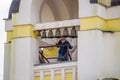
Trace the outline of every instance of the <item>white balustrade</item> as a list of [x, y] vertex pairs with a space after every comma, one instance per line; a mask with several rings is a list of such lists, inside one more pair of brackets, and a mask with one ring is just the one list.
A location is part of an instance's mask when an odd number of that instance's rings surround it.
[[65, 63], [52, 64], [44, 65], [35, 66], [33, 70], [34, 70], [35, 77], [36, 76], [40, 76], [40, 80], [44, 80], [44, 76], [46, 75], [50, 75], [50, 80], [55, 80], [55, 76], [56, 74], [60, 74], [61, 76], [61, 80], [65, 80], [66, 79], [66, 75], [67, 73], [71, 73], [72, 75], [72, 80], [76, 80], [77, 78], [76, 79], [77, 73], [76, 75], [77, 69], [77, 62], [65, 62], [67, 63], [63, 62]]

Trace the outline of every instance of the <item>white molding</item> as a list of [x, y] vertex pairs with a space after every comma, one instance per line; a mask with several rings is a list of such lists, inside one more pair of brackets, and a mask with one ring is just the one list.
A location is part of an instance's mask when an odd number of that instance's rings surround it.
[[74, 19], [70, 20], [66, 20], [62, 21], [50, 22], [47, 23], [35, 24], [35, 30], [40, 30], [47, 29], [56, 28], [60, 28], [67, 27], [76, 26], [80, 25], [80, 20], [78, 19]]
[[39, 70], [45, 70], [50, 69], [61, 68], [70, 67], [77, 66], [77, 61], [75, 62], [64, 62], [53, 64], [49, 64], [36, 66], [33, 68], [34, 71]]

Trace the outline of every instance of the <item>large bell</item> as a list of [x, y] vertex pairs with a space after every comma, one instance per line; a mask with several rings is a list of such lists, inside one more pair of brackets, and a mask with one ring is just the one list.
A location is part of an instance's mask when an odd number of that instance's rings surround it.
[[70, 37], [75, 38], [77, 37], [77, 35], [75, 27], [74, 26], [71, 30], [71, 34]]
[[48, 33], [48, 38], [53, 38], [53, 33], [51, 28]]
[[46, 32], [47, 31], [43, 30], [41, 38], [46, 38]]
[[56, 38], [60, 38], [61, 36], [61, 34], [60, 29], [57, 29], [55, 35]]
[[69, 37], [69, 34], [67, 28], [65, 28], [63, 32], [63, 36], [65, 37]]

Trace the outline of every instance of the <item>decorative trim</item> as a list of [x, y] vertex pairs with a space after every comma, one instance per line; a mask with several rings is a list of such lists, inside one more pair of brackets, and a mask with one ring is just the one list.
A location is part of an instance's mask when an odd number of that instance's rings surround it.
[[37, 38], [37, 31], [34, 31], [34, 29], [33, 25], [29, 24], [24, 24], [26, 25], [15, 25], [13, 29], [14, 31], [13, 38], [27, 37], [30, 37]]
[[103, 31], [108, 31], [115, 32], [120, 31], [120, 23], [119, 25], [120, 21], [120, 18], [113, 19], [109, 19], [107, 20], [97, 16], [94, 16], [92, 17], [80, 18], [80, 24], [81, 22], [80, 26], [80, 30], [92, 30], [90, 29], [94, 30], [99, 29]]
[[10, 43], [12, 38], [13, 38], [13, 30], [9, 30], [11, 31], [7, 31], [7, 43]]

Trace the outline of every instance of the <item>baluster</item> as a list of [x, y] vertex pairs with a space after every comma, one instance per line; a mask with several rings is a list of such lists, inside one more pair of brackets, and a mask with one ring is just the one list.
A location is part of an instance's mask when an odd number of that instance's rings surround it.
[[43, 71], [40, 71], [40, 80], [44, 80], [44, 75]]
[[54, 80], [54, 70], [51, 70], [51, 80]]
[[73, 67], [72, 72], [72, 77], [73, 79], [71, 80], [76, 80], [76, 69], [77, 68]]
[[62, 80], [65, 80], [65, 71], [63, 67], [61, 71], [62, 76]]

